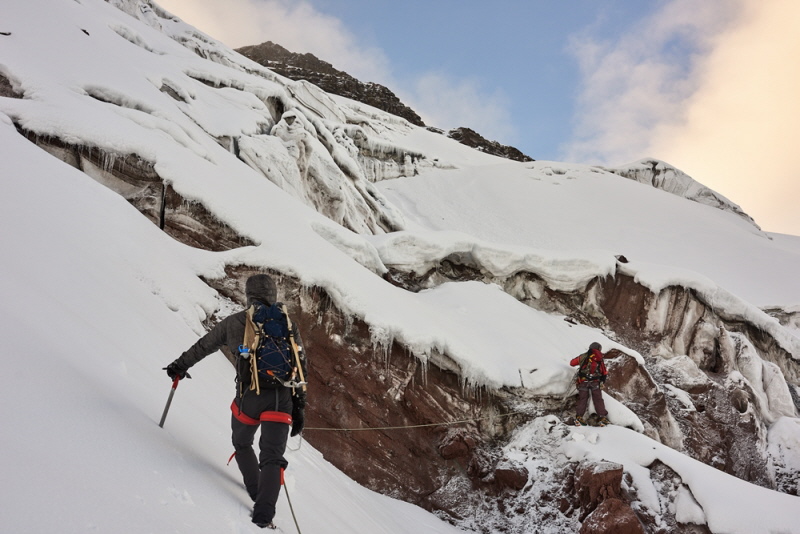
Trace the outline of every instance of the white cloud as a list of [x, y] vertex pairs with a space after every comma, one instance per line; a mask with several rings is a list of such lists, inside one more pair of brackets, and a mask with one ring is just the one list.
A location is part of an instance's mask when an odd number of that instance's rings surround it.
[[[724, 27], [731, 15], [719, 2], [696, 3], [685, 0], [673, 0], [638, 25], [616, 42], [600, 41], [588, 35], [575, 35], [570, 47], [578, 61], [583, 79], [582, 88], [577, 101], [574, 139], [565, 148], [564, 160], [621, 164], [645, 156], [655, 128], [681, 120], [686, 99], [697, 89], [698, 62], [709, 49], [711, 38]], [[724, 5], [731, 11], [736, 3], [730, 2]]]
[[584, 38], [575, 41], [573, 50], [581, 66], [584, 81], [577, 108], [574, 139], [565, 149], [564, 160], [619, 164], [650, 155], [668, 161], [742, 206], [764, 229], [800, 235], [800, 213], [789, 201], [800, 197], [800, 177], [793, 159], [793, 148], [800, 133], [800, 66], [795, 57], [800, 48], [800, 37], [795, 26], [800, 17], [800, 5], [793, 0], [749, 0], [701, 2], [672, 0], [616, 43], [603, 43]]
[[652, 139], [650, 149], [738, 203], [766, 230], [800, 235], [800, 210], [797, 205], [800, 198], [800, 172], [795, 157], [800, 131], [800, 66], [796, 57], [800, 49], [800, 36], [796, 26], [800, 16], [800, 4], [792, 0], [751, 0], [747, 5], [738, 24], [718, 36], [713, 50], [704, 62], [700, 86], [684, 104], [684, 122], [662, 128]]

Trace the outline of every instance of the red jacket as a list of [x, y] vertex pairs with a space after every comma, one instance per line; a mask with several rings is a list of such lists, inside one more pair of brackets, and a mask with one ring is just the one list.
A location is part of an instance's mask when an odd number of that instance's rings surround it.
[[590, 381], [595, 380], [605, 381], [608, 373], [604, 361], [604, 357], [603, 353], [595, 349], [591, 350], [574, 358], [570, 362], [571, 366], [580, 366], [577, 381], [579, 384], [588, 380]]

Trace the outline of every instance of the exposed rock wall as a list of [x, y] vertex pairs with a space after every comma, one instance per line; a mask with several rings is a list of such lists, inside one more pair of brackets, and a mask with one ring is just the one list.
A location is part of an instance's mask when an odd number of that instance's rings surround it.
[[624, 472], [621, 465], [604, 462], [583, 462], [576, 468], [574, 476], [574, 482], [581, 510], [581, 534], [644, 534], [645, 530], [636, 515], [631, 508], [623, 499], [622, 481]]

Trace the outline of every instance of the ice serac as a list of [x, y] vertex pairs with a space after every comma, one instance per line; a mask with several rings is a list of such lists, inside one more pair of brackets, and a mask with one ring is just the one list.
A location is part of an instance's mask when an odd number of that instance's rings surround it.
[[648, 158], [617, 167], [604, 167], [605, 170], [644, 184], [649, 185], [684, 198], [738, 215], [760, 230], [754, 220], [737, 205], [722, 195], [703, 185], [682, 171], [667, 163], [652, 158]]

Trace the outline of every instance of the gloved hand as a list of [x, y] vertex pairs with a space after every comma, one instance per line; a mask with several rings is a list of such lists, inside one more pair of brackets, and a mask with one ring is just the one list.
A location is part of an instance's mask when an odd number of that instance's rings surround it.
[[191, 378], [187, 371], [187, 369], [177, 364], [177, 361], [174, 361], [167, 366], [168, 367], [163, 368], [167, 373], [170, 379], [173, 380], [177, 377], [180, 379], [187, 378]]
[[290, 434], [293, 437], [301, 433], [304, 427], [304, 407], [299, 407], [297, 403], [293, 405], [292, 416], [292, 428]]
[[303, 410], [306, 405], [306, 401], [307, 393], [298, 388], [294, 394], [292, 398], [293, 406], [293, 410], [296, 409]]

